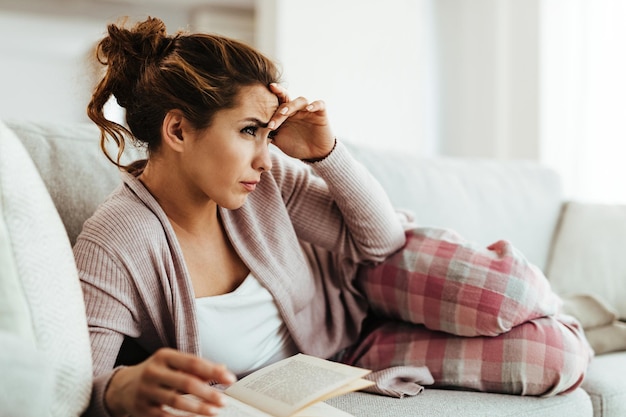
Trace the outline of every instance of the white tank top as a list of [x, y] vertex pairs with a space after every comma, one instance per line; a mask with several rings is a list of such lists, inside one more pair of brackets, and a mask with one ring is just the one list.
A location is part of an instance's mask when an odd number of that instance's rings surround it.
[[297, 349], [281, 317], [271, 294], [252, 275], [248, 275], [242, 284], [233, 292], [216, 296], [196, 298], [201, 353], [203, 357], [213, 362], [225, 364], [230, 371], [241, 377], [262, 367], [297, 353]]

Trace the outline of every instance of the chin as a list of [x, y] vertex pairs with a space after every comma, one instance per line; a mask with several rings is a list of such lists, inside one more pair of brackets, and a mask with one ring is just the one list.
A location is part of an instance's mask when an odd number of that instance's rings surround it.
[[242, 207], [245, 203], [247, 199], [248, 198], [246, 198], [236, 201], [231, 201], [223, 202], [223, 204], [218, 204], [219, 206], [228, 210], [236, 210]]

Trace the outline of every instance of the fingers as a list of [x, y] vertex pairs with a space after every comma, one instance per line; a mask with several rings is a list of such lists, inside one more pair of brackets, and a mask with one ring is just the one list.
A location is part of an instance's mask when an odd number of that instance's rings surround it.
[[[225, 405], [225, 400], [223, 394], [210, 387], [206, 382], [213, 381], [223, 384], [232, 384], [237, 378], [222, 365], [215, 364], [195, 356], [168, 349], [162, 349], [155, 354], [155, 360], [161, 360], [165, 366], [157, 366], [150, 372], [146, 372], [146, 376], [149, 380], [160, 381], [161, 389], [157, 401], [175, 408], [203, 415], [214, 415], [219, 408]], [[198, 400], [193, 400], [179, 393], [190, 394]]]
[[286, 103], [280, 104], [268, 124], [268, 128], [274, 130], [278, 129], [286, 120], [298, 114], [316, 113], [325, 111], [326, 106], [324, 102], [320, 100], [309, 103], [307, 99], [303, 97], [299, 97]]
[[[221, 408], [225, 403], [223, 394], [212, 388], [205, 381], [179, 370], [155, 366], [145, 370], [143, 375], [146, 385], [152, 382], [158, 381], [153, 396], [157, 403], [165, 404], [179, 409], [182, 394], [189, 394], [197, 398], [196, 404], [199, 408], [204, 403], [204, 412], [211, 412], [216, 407], [211, 407], [211, 404]], [[188, 410], [193, 411], [203, 414], [196, 410]]]
[[157, 400], [143, 403], [134, 409], [131, 414], [135, 416], [148, 417], [152, 416], [165, 417], [179, 417], [183, 416], [194, 417], [206, 416], [211, 417], [219, 414], [220, 407], [208, 405], [191, 395], [185, 395], [177, 394], [170, 390], [163, 390], [159, 393], [156, 393]]
[[271, 92], [276, 95], [279, 100], [279, 105], [271, 120], [267, 123], [269, 128], [275, 130], [286, 120], [299, 112], [304, 111], [312, 113], [325, 111], [326, 107], [325, 103], [320, 100], [310, 103], [303, 97], [299, 97], [292, 101], [289, 97], [288, 90], [278, 83], [273, 83], [269, 85]]
[[212, 363], [194, 355], [184, 353], [170, 349], [161, 349], [155, 353], [155, 358], [162, 359], [169, 368], [174, 370], [183, 372], [195, 376], [201, 380], [206, 381], [215, 381], [222, 384], [233, 384], [236, 380], [235, 375], [228, 371], [224, 365]]
[[170, 390], [163, 389], [159, 396], [160, 400], [156, 402], [162, 405], [157, 408], [165, 412], [171, 412], [178, 411], [173, 415], [181, 416], [181, 410], [194, 416], [213, 416], [219, 414], [220, 408], [225, 405], [225, 401], [222, 401], [220, 405], [209, 404], [190, 394], [183, 395]]
[[281, 85], [276, 83], [272, 83], [271, 85], [270, 83], [270, 90], [277, 96], [279, 100], [279, 104], [285, 103], [290, 101], [288, 91]]
[[271, 84], [270, 89], [277, 97], [279, 102], [276, 110], [268, 122], [267, 127], [271, 134], [272, 143], [284, 153], [296, 159], [309, 160], [318, 160], [328, 155], [333, 149], [335, 141], [328, 122], [325, 102], [320, 100], [309, 102], [305, 97], [299, 97], [291, 101], [285, 88], [277, 84]]
[[307, 111], [312, 112], [317, 112], [324, 111], [326, 110], [326, 106], [325, 102], [321, 100], [317, 100], [309, 104], [306, 108]]
[[169, 416], [168, 407], [202, 416], [214, 416], [225, 403], [224, 394], [211, 387], [206, 381], [215, 381], [222, 384], [232, 384], [237, 378], [222, 365], [213, 364], [196, 356], [165, 348], [159, 350], [141, 364], [124, 368], [118, 372], [110, 382], [106, 394], [106, 402], [110, 409], [115, 410], [114, 415], [125, 415], [129, 414], [141, 416]]

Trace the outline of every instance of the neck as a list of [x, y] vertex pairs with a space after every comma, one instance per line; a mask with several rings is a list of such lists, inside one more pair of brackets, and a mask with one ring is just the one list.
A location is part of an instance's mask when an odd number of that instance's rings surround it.
[[143, 171], [138, 178], [153, 196], [167, 215], [175, 229], [193, 235], [204, 234], [208, 231], [217, 230], [221, 227], [218, 217], [217, 204], [208, 197], [195, 195], [191, 192], [182, 179], [170, 174], [166, 175], [161, 174], [168, 171], [158, 167], [159, 162], [148, 161]]

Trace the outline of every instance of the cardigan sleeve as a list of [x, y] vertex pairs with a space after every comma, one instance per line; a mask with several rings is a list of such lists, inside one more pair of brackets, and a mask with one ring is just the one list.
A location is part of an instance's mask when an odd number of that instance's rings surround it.
[[287, 158], [277, 158], [272, 173], [279, 184], [290, 217], [299, 238], [356, 262], [380, 262], [403, 246], [405, 239], [401, 216], [395, 211], [382, 187], [363, 165], [356, 161], [342, 143], [338, 142], [332, 153], [324, 160], [306, 165], [298, 161], [291, 161]]
[[94, 376], [92, 394], [89, 406], [84, 415], [91, 417], [110, 417], [104, 403], [104, 392], [112, 376], [120, 368], [115, 368], [115, 363], [124, 339], [125, 335], [137, 336], [139, 332], [137, 323], [135, 319], [136, 315], [133, 311], [137, 302], [132, 295], [133, 293], [130, 283], [120, 267], [116, 263], [101, 247], [86, 239], [79, 238], [74, 248], [74, 252], [84, 297], [91, 344]]

